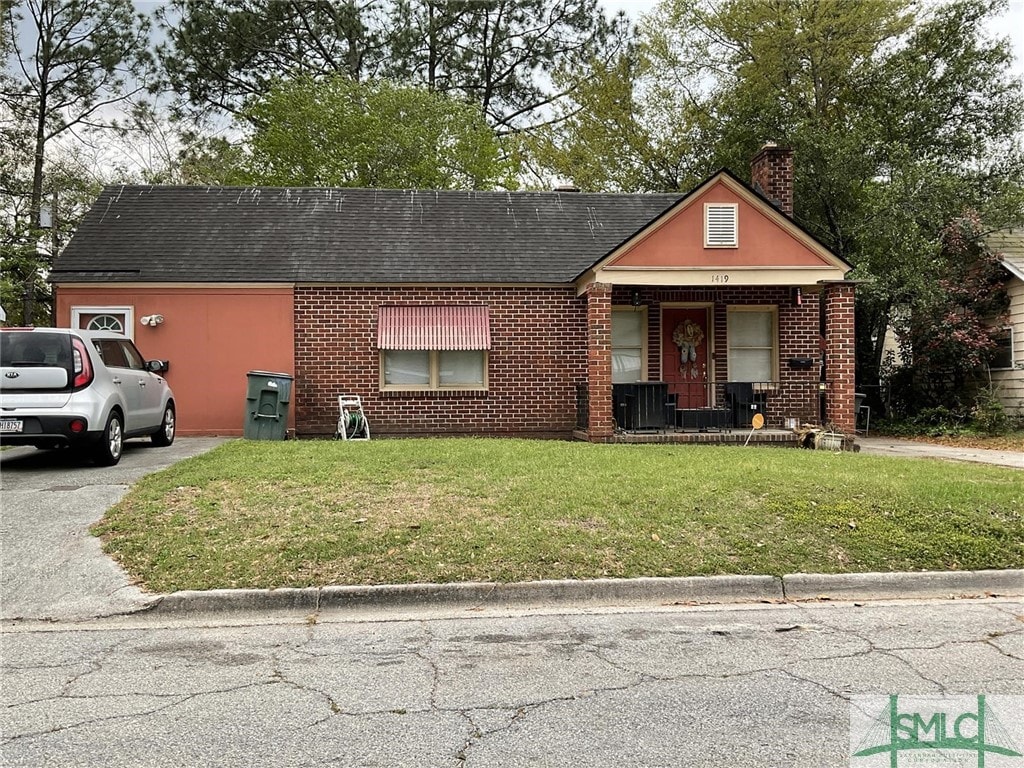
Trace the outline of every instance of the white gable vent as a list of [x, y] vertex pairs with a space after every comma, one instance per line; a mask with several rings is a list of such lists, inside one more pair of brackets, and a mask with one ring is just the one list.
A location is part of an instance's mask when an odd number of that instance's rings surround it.
[[725, 203], [708, 203], [704, 205], [705, 219], [705, 229], [704, 246], [710, 248], [733, 248], [738, 247], [738, 205]]

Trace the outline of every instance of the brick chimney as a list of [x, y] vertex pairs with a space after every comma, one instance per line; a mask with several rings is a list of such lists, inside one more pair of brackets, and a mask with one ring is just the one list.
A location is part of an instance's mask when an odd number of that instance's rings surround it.
[[771, 202], [784, 214], [789, 218], [793, 218], [793, 149], [780, 147], [773, 142], [767, 142], [751, 160], [751, 183], [754, 188]]

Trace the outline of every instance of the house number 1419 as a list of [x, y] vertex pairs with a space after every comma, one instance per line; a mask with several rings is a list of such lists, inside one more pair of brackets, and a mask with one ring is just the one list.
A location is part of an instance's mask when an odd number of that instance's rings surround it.
[[711, 275], [711, 283], [727, 283], [729, 280], [729, 275], [722, 273], [716, 273]]

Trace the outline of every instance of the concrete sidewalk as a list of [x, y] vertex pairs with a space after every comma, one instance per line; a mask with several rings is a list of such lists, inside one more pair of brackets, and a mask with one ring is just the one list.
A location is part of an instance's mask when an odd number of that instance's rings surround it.
[[910, 458], [931, 458], [954, 461], [981, 463], [1024, 469], [1024, 453], [1019, 452], [958, 447], [919, 442], [887, 437], [858, 437], [856, 442], [862, 453], [905, 457]]

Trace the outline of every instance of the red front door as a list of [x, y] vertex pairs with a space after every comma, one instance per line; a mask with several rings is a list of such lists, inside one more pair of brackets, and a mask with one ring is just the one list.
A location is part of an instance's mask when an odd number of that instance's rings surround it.
[[662, 379], [669, 384], [669, 392], [677, 395], [677, 408], [699, 408], [709, 406], [708, 316], [707, 308], [664, 308], [662, 315]]

